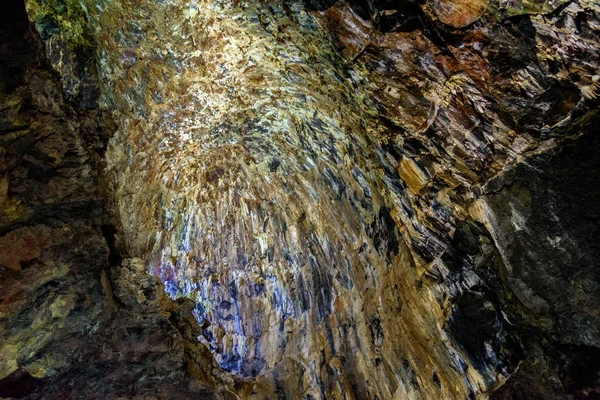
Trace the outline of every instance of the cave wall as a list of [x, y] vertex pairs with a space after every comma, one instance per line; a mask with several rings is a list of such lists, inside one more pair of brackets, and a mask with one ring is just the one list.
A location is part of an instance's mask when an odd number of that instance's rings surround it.
[[598, 392], [598, 300], [597, 247], [595, 126], [598, 122], [598, 5], [591, 1], [518, 2], [490, 1], [313, 2], [111, 1], [28, 1], [27, 6], [53, 66], [60, 73], [63, 96], [85, 109], [85, 121], [100, 110], [115, 119], [116, 131], [109, 140], [105, 121], [101, 134], [81, 134], [96, 150], [89, 160], [101, 173], [100, 184], [116, 213], [117, 246], [161, 280], [172, 297], [189, 297], [195, 302], [193, 313], [203, 327], [201, 338], [224, 369], [246, 379], [236, 387], [240, 397], [295, 398], [555, 398], [591, 396]]
[[[409, 186], [405, 199], [414, 213], [399, 213], [409, 238], [417, 267], [440, 303], [445, 303], [444, 330], [492, 384], [482, 394], [508, 398], [561, 398], [593, 396], [598, 392], [597, 367], [590, 360], [597, 352], [597, 251], [593, 236], [598, 228], [594, 214], [597, 161], [594, 155], [598, 104], [597, 95], [598, 23], [596, 6], [588, 2], [527, 3], [485, 2], [485, 7], [477, 12], [477, 2], [429, 2], [414, 9], [415, 3], [353, 2], [330, 5], [316, 4], [336, 46], [364, 77], [374, 104], [364, 103], [373, 116], [371, 130], [381, 143], [388, 159], [396, 159], [399, 176]], [[468, 21], [449, 19], [452, 8], [461, 19], [473, 12]], [[506, 376], [512, 376], [500, 391]], [[518, 363], [517, 373], [510, 371]]]
[[227, 389], [233, 383], [223, 376], [208, 349], [194, 338], [202, 330], [189, 313], [195, 305], [186, 299], [175, 302], [168, 298], [158, 278], [145, 273], [146, 265], [139, 259], [122, 259], [116, 249], [111, 247], [111, 216], [104, 200], [99, 178], [97, 145], [110, 130], [111, 125], [94, 110], [79, 107], [67, 100], [62, 81], [47, 58], [41, 38], [30, 25], [22, 1], [4, 3], [0, 21], [0, 211], [0, 397], [4, 399], [135, 398], [154, 397], [234, 399]]

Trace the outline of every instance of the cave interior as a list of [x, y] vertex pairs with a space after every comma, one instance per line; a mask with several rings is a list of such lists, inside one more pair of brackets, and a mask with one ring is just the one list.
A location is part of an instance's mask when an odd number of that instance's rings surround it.
[[600, 400], [600, 3], [589, 0], [4, 0], [0, 14], [0, 398], [15, 399], [553, 399]]

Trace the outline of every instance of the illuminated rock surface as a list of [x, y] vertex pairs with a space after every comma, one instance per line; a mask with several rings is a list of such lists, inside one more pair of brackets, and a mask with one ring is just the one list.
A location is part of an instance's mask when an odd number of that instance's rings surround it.
[[600, 349], [599, 196], [598, 116], [600, 7], [592, 1], [509, 2], [501, 1], [353, 2], [288, 1], [279, 3], [159, 0], [27, 1], [31, 33], [20, 13], [2, 30], [1, 167], [1, 269], [0, 397], [107, 397], [152, 395], [158, 398], [421, 399], [508, 398], [593, 398], [600, 395], [599, 364]]

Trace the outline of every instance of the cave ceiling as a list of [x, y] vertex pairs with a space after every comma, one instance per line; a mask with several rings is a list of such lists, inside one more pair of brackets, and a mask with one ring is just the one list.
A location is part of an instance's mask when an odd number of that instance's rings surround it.
[[599, 181], [600, 5], [592, 0], [260, 1], [172, 0], [9, 0], [0, 35], [0, 398], [45, 398], [392, 399], [593, 399], [600, 396], [600, 246]]

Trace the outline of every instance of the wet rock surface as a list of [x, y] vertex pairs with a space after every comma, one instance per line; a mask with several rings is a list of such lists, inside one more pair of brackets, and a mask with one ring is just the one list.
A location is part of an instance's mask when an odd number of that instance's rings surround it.
[[171, 398], [422, 398], [594, 398], [600, 395], [597, 359], [600, 344], [598, 252], [598, 173], [599, 7], [592, 1], [324, 1], [291, 2], [149, 1], [27, 1], [31, 30], [21, 8], [3, 33], [1, 129], [2, 153], [0, 262], [2, 269], [0, 396], [40, 398], [52, 393], [74, 397], [153, 396]]

